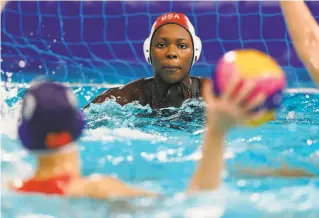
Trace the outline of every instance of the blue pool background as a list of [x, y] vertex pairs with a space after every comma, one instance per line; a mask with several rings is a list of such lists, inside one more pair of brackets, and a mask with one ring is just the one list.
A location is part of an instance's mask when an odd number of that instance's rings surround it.
[[[217, 61], [226, 51], [239, 48], [254, 48], [265, 52], [276, 58], [279, 63], [285, 68], [290, 87], [311, 86], [309, 77], [298, 58], [290, 40], [278, 2], [260, 1], [253, 2], [249, 1], [233, 2], [220, 1], [212, 2], [189, 1], [185, 2], [161, 1], [136, 2], [132, 1], [114, 2], [68, 1], [15, 1], [7, 4], [1, 15], [1, 67], [2, 71], [1, 78], [7, 80], [7, 72], [15, 72], [11, 79], [18, 81], [28, 81], [36, 75], [49, 75], [54, 78], [61, 81], [89, 83], [124, 83], [138, 78], [152, 76], [152, 69], [144, 60], [142, 49], [143, 40], [148, 37], [152, 24], [160, 14], [173, 11], [185, 13], [190, 19], [203, 43], [203, 52], [199, 61], [192, 70], [192, 75], [209, 76]], [[319, 18], [319, 4], [315, 2], [308, 2], [309, 7], [318, 21]], [[20, 60], [24, 63], [22, 68], [19, 64]]]

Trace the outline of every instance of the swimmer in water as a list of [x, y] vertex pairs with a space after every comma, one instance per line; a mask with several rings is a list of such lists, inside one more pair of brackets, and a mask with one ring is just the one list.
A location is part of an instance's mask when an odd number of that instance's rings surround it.
[[281, 8], [285, 19], [288, 30], [294, 46], [296, 50], [299, 57], [307, 69], [315, 83], [316, 83], [319, 88], [319, 26], [315, 19], [311, 14], [306, 4], [303, 0], [298, 1], [280, 1]]
[[[143, 50], [147, 62], [152, 65], [154, 72], [154, 77], [150, 78], [143, 78], [132, 82], [122, 87], [114, 88], [107, 90], [94, 99], [91, 103], [101, 103], [111, 98], [115, 98], [117, 103], [123, 105], [137, 100], [142, 105], [148, 105], [154, 109], [170, 107], [180, 107], [185, 100], [191, 98], [197, 98], [202, 96], [201, 89], [209, 79], [189, 76], [193, 64], [199, 59], [202, 48], [201, 40], [195, 35], [195, 31], [193, 26], [184, 14], [171, 12], [173, 13], [164, 14], [158, 17], [152, 27], [150, 35], [145, 41]], [[89, 107], [88, 104], [85, 108]]]
[[[77, 197], [86, 197], [107, 199], [113, 197], [157, 196], [157, 193], [132, 187], [117, 179], [104, 175], [94, 175], [87, 177], [81, 177], [79, 152], [76, 142], [81, 135], [84, 127], [84, 121], [82, 112], [77, 106], [77, 102], [72, 90], [58, 83], [44, 81], [33, 84], [27, 91], [23, 99], [22, 116], [18, 132], [21, 143], [26, 150], [35, 154], [38, 163], [34, 174], [27, 181], [15, 180], [9, 186], [17, 192], [30, 193], [39, 193], [51, 195], [61, 195]], [[206, 110], [207, 121], [203, 147], [202, 156], [188, 186], [185, 191], [189, 193], [200, 191], [216, 189], [220, 184], [223, 165], [223, 146], [225, 136], [230, 128], [239, 123], [258, 115], [248, 112], [253, 108], [264, 102], [266, 96], [259, 96], [253, 101], [243, 107], [243, 101], [253, 91], [253, 87], [246, 87], [234, 98], [232, 94], [236, 85], [238, 85], [238, 80], [233, 80], [225, 93], [218, 98], [213, 95], [211, 83], [207, 83], [203, 90], [204, 98], [207, 103]]]

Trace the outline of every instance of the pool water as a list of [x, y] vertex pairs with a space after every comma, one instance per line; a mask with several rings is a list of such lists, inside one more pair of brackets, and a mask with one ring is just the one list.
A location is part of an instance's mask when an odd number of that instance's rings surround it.
[[[19, 217], [42, 217], [46, 218], [59, 217], [89, 217], [93, 218], [108, 217], [235, 217], [319, 217], [319, 181], [317, 177], [308, 179], [262, 178], [247, 176], [238, 171], [239, 167], [257, 168], [262, 167], [277, 167], [284, 163], [291, 167], [298, 167], [315, 174], [319, 175], [319, 93], [286, 93], [283, 104], [278, 112], [277, 120], [256, 128], [240, 128], [232, 130], [228, 135], [224, 157], [226, 162], [223, 187], [216, 191], [187, 196], [182, 193], [186, 187], [200, 157], [204, 120], [204, 103], [200, 100], [189, 100], [179, 109], [170, 108], [155, 112], [151, 108], [134, 103], [122, 107], [112, 101], [97, 105], [93, 105], [85, 112], [87, 119], [87, 128], [79, 143], [81, 154], [83, 175], [98, 173], [113, 175], [135, 186], [162, 193], [162, 197], [158, 199], [145, 198], [109, 201], [86, 199], [75, 199], [18, 194], [10, 191], [4, 185], [13, 178], [25, 178], [33, 172], [35, 165], [34, 157], [22, 150], [17, 139], [16, 128], [20, 110], [20, 99], [26, 89], [13, 86], [5, 89], [1, 87], [2, 96], [1, 113], [2, 117], [1, 148], [2, 191], [1, 214], [4, 218]], [[104, 89], [95, 87], [74, 87], [74, 90], [82, 107], [94, 96]]]

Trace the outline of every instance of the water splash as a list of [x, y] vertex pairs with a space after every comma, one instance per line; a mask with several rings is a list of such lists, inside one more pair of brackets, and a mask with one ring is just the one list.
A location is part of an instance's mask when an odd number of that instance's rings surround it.
[[[49, 198], [38, 195], [25, 195], [13, 193], [3, 188], [2, 196], [6, 199], [2, 212], [5, 217], [41, 216], [54, 217], [108, 217], [111, 213], [113, 217], [147, 217], [151, 214], [158, 217], [215, 217], [253, 216], [282, 217], [313, 217], [319, 213], [319, 207], [317, 199], [318, 191], [318, 179], [299, 179], [253, 178], [242, 175], [236, 171], [238, 166], [256, 167], [277, 167], [284, 163], [292, 167], [300, 167], [311, 172], [317, 173], [319, 146], [318, 138], [319, 130], [318, 126], [319, 120], [318, 114], [319, 102], [318, 95], [287, 94], [276, 120], [258, 128], [250, 129], [239, 129], [229, 132], [224, 157], [226, 161], [225, 184], [217, 193], [205, 193], [194, 196], [186, 196], [177, 192], [182, 192], [189, 183], [189, 179], [201, 155], [201, 148], [204, 120], [204, 106], [202, 100], [190, 100], [185, 102], [181, 108], [168, 108], [156, 111], [147, 106], [132, 103], [122, 107], [113, 101], [92, 105], [85, 113], [87, 120], [87, 129], [79, 143], [81, 154], [83, 175], [101, 173], [116, 176], [135, 186], [164, 193], [165, 197], [156, 200], [144, 199], [128, 200], [120, 202], [102, 202], [86, 199], [64, 199], [56, 197]], [[20, 100], [26, 88], [6, 89], [1, 99], [1, 123], [5, 128], [1, 127], [1, 151], [2, 155], [1, 164], [2, 176], [7, 181], [16, 177], [28, 177], [35, 167], [34, 158], [22, 150], [16, 136], [16, 132], [21, 106]], [[75, 88], [74, 91], [81, 100], [81, 88]]]

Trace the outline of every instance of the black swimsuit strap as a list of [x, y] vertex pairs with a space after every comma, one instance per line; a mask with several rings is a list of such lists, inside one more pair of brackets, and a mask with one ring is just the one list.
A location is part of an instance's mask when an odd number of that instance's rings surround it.
[[174, 89], [174, 91], [178, 91], [182, 96], [179, 97], [184, 98], [183, 100], [179, 99], [183, 101], [189, 98], [195, 98], [200, 97], [200, 79], [197, 77], [191, 77], [191, 87], [189, 88], [185, 85], [182, 83], [171, 85], [167, 90], [167, 91], [162, 98], [158, 98], [158, 91], [156, 87], [155, 83], [148, 84], [145, 88], [145, 93], [149, 100], [152, 108], [159, 108], [163, 106], [164, 103], [171, 94], [178, 94], [176, 93], [171, 93], [172, 89]]
[[200, 79], [197, 77], [192, 77], [191, 80], [192, 78], [191, 91], [192, 95], [191, 98], [195, 98], [200, 97]]

